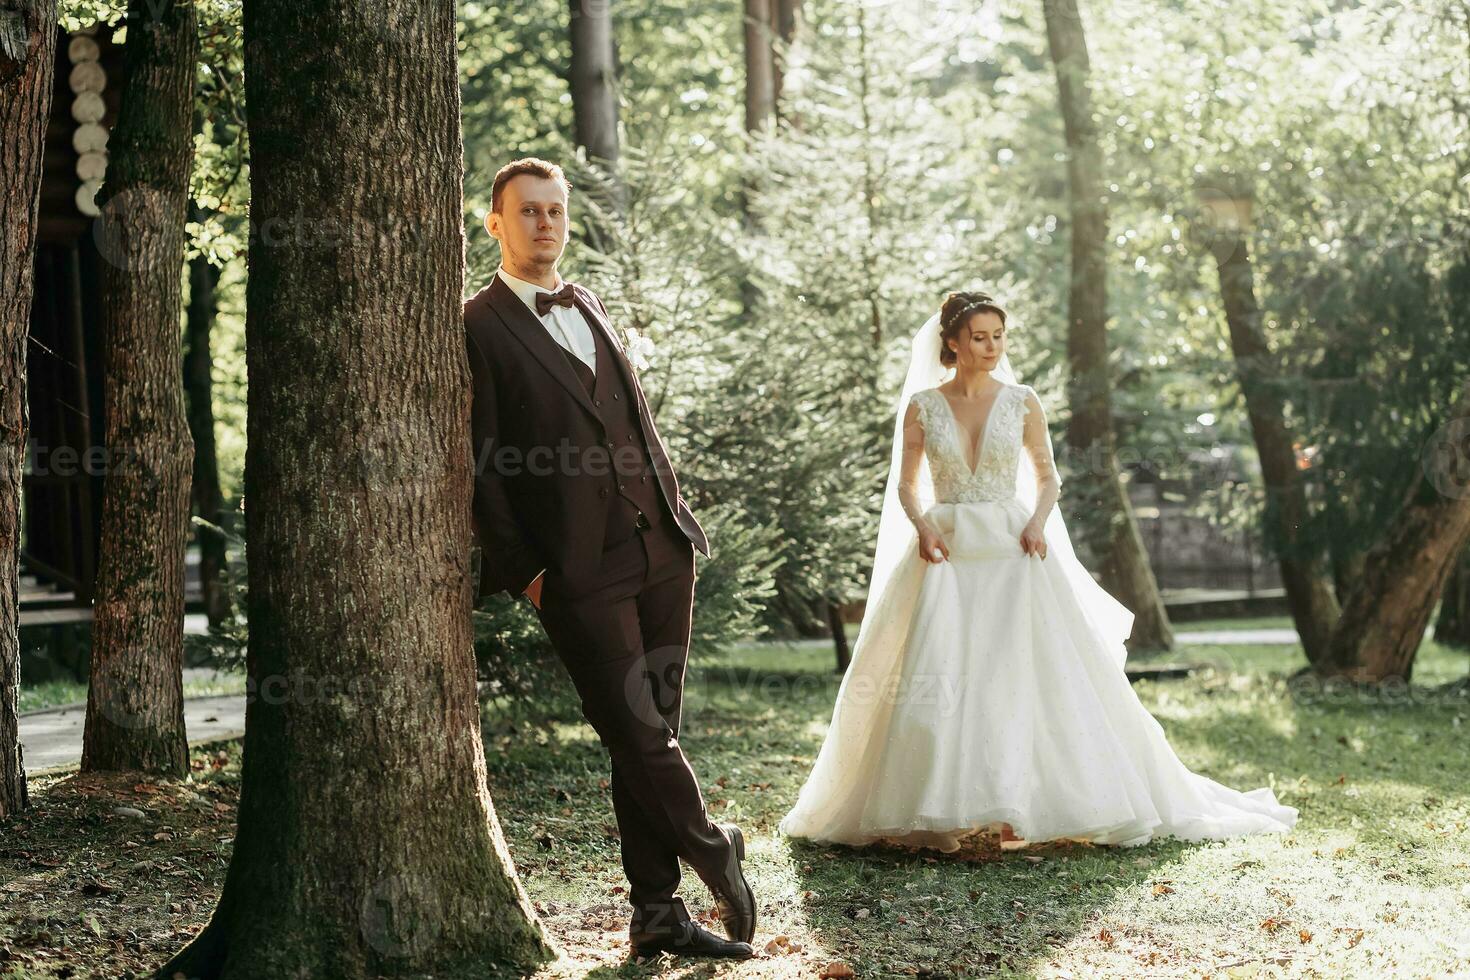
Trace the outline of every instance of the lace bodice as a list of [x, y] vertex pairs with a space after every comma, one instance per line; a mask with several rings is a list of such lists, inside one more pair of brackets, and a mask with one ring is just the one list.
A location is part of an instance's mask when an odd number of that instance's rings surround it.
[[1024, 384], [1007, 384], [996, 396], [986, 420], [979, 447], [979, 455], [973, 473], [966, 460], [966, 434], [959, 424], [944, 394], [935, 387], [918, 391], [912, 397], [919, 410], [920, 423], [924, 431], [924, 451], [933, 480], [936, 502], [945, 503], [1005, 500], [1015, 495], [1017, 468], [1023, 446], [1024, 417], [1029, 410], [1026, 397], [1033, 389]]

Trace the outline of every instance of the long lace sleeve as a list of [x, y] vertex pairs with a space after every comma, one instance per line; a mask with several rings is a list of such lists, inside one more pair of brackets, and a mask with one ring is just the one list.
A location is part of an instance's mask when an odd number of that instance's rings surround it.
[[918, 495], [918, 475], [924, 452], [925, 434], [921, 418], [920, 405], [915, 395], [906, 409], [903, 426], [903, 440], [900, 473], [897, 495], [904, 512], [919, 531], [923, 531], [928, 525], [923, 515], [923, 508]]
[[1035, 391], [1028, 387], [1025, 398], [1026, 414], [1024, 418], [1022, 441], [1037, 476], [1037, 497], [1033, 520], [1044, 524], [1060, 496], [1061, 477], [1055, 463], [1047, 433], [1047, 424], [1044, 410]]

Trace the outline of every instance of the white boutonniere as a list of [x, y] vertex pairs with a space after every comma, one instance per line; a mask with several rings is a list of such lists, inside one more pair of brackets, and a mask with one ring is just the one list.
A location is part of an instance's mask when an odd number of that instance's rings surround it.
[[626, 333], [627, 340], [625, 349], [631, 362], [638, 371], [646, 370], [650, 363], [649, 359], [655, 350], [655, 345], [651, 339], [641, 334], [637, 328], [627, 328]]

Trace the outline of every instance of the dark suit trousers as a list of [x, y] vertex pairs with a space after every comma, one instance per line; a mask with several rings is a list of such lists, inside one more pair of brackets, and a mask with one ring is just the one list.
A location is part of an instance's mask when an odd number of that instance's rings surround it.
[[692, 618], [694, 557], [692, 544], [665, 513], [657, 524], [603, 550], [601, 566], [593, 577], [579, 571], [575, 588], [550, 569], [543, 580], [539, 614], [543, 626], [569, 672], [580, 697], [583, 712], [610, 754], [612, 794], [633, 911], [630, 931], [660, 932], [688, 918], [688, 912], [674, 893], [680, 881], [679, 857], [707, 881], [724, 869], [732, 845], [708, 817], [699, 783], [677, 740]]

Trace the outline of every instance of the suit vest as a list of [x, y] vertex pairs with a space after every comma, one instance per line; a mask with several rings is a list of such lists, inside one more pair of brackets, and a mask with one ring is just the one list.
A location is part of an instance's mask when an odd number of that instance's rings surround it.
[[588, 321], [595, 344], [596, 373], [578, 356], [558, 345], [590, 397], [602, 422], [607, 440], [605, 446], [611, 458], [607, 466], [607, 484], [599, 493], [607, 501], [607, 519], [603, 545], [605, 551], [631, 538], [640, 531], [639, 515], [645, 516], [648, 526], [663, 524], [684, 538], [658, 482], [639, 418], [636, 395], [629, 387], [614, 360], [618, 355], [610, 346], [602, 330]]

